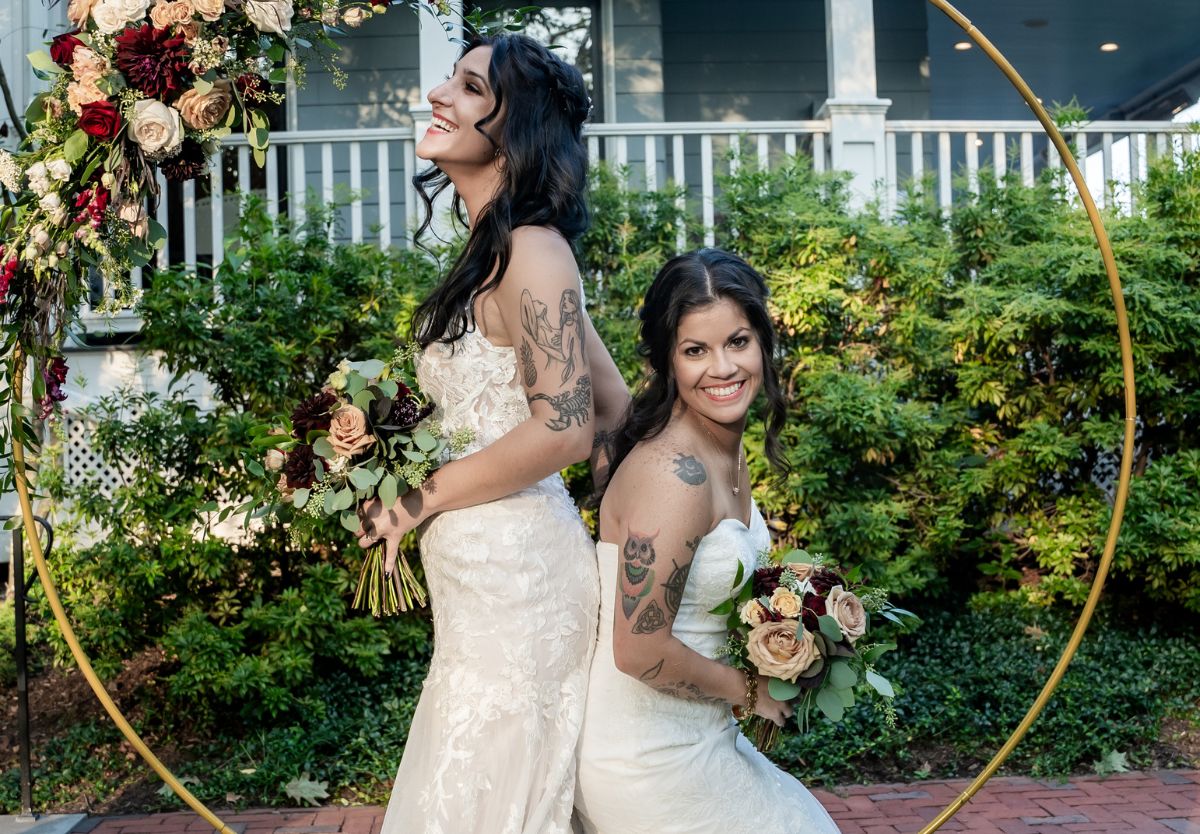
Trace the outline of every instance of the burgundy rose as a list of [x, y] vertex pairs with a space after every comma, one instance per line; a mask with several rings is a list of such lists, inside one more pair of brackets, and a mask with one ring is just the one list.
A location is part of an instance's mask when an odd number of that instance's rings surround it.
[[370, 0], [370, 3], [373, 8], [384, 7], [389, 6], [392, 0]]
[[825, 597], [815, 594], [806, 594], [803, 601], [802, 622], [807, 629], [814, 631], [819, 629], [818, 617], [827, 614], [827, 609]]
[[115, 138], [122, 126], [122, 120], [119, 110], [110, 101], [98, 101], [90, 103], [83, 104], [79, 122], [79, 128], [89, 135], [106, 142]]
[[84, 44], [76, 36], [80, 31], [77, 29], [70, 32], [64, 33], [53, 38], [50, 47], [50, 55], [53, 61], [63, 67], [69, 67], [73, 60], [75, 48]]
[[782, 566], [774, 566], [756, 569], [753, 578], [753, 592], [756, 597], [771, 596], [779, 586], [782, 572]]
[[242, 99], [254, 102], [261, 102], [266, 100], [266, 94], [269, 86], [263, 77], [253, 73], [246, 73], [237, 77], [234, 83], [237, 90]]
[[190, 55], [184, 38], [170, 30], [156, 28], [147, 22], [138, 28], [129, 27], [115, 37], [117, 66], [124, 74], [130, 85], [151, 97], [168, 103], [191, 86], [194, 75], [189, 66]]
[[177, 155], [160, 163], [159, 167], [165, 178], [170, 181], [179, 182], [197, 178], [208, 170], [208, 163], [202, 146], [194, 140], [185, 138]]
[[846, 580], [836, 572], [827, 568], [819, 568], [810, 578], [814, 591], [822, 596], [827, 594], [832, 587], [839, 585], [846, 586]]
[[288, 454], [283, 466], [283, 473], [286, 480], [286, 486], [291, 489], [306, 488], [311, 487], [315, 479], [315, 457], [311, 445], [303, 444], [296, 447]]
[[323, 390], [300, 403], [294, 410], [291, 416], [294, 436], [302, 442], [306, 439], [308, 432], [316, 430], [327, 431], [331, 424], [331, 414], [333, 409], [339, 402], [338, 397], [333, 393], [327, 390]]

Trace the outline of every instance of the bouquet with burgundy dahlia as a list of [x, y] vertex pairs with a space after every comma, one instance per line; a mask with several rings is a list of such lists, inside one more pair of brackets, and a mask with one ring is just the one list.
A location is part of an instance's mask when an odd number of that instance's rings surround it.
[[[724, 652], [733, 666], [768, 678], [768, 691], [775, 700], [791, 702], [801, 729], [806, 728], [814, 709], [836, 723], [856, 701], [856, 691], [865, 688], [881, 698], [889, 721], [895, 720], [890, 701], [895, 693], [891, 683], [873, 667], [877, 659], [897, 646], [895, 642], [873, 642], [872, 616], [904, 627], [919, 620], [914, 614], [890, 604], [885, 589], [865, 587], [858, 567], [845, 572], [816, 555], [797, 549], [773, 556], [765, 551], [748, 582], [740, 564], [733, 586], [734, 596], [709, 612], [729, 617], [729, 638]], [[750, 718], [759, 748], [768, 750], [777, 739], [778, 727], [760, 718]]]
[[[401, 348], [390, 360], [342, 361], [320, 390], [297, 405], [288, 417], [252, 428], [255, 448], [266, 450], [265, 461], [248, 460], [247, 469], [265, 480], [259, 508], [293, 523], [292, 532], [323, 517], [337, 517], [344, 528], [355, 532], [361, 524], [356, 509], [362, 502], [377, 498], [389, 507], [408, 489], [418, 489], [449, 452], [461, 452], [472, 439], [468, 431], [445, 437], [433, 413], [434, 409], [417, 390], [406, 369], [414, 348]], [[425, 603], [425, 593], [402, 552], [393, 571], [384, 571], [384, 545], [378, 544], [367, 552], [352, 606], [378, 616], [391, 615]]]

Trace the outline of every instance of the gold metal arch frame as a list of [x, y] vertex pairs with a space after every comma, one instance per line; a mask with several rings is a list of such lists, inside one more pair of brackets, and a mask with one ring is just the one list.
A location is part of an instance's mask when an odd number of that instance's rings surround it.
[[[928, 0], [968, 34], [1005, 75], [1029, 105], [1067, 167], [1091, 222], [1108, 278], [1116, 314], [1121, 351], [1125, 409], [1123, 447], [1112, 518], [1098, 570], [1085, 605], [1069, 641], [1045, 685], [1020, 724], [975, 780], [919, 833], [931, 834], [955, 815], [997, 771], [1034, 722], [1057, 687], [1080, 644], [1095, 609], [1112, 561], [1130, 486], [1135, 422], [1135, 390], [1131, 340], [1121, 286], [1110, 242], [1092, 196], [1066, 142], [1048, 114], [1022, 78], [994, 45], [960, 12], [946, 0]], [[188, 791], [137, 735], [107, 692], [78, 641], [60, 601], [41, 546], [31, 506], [24, 450], [14, 431], [13, 456], [15, 479], [27, 540], [48, 601], [64, 637], [85, 678], [117, 727], [143, 758], [176, 794], [221, 834], [235, 834], [216, 815]], [[29, 413], [21, 403], [24, 361], [19, 351], [14, 361], [13, 398], [10, 418], [15, 422]]]

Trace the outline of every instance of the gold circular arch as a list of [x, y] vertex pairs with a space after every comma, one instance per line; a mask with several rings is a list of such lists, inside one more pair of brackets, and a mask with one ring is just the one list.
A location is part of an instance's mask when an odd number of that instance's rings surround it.
[[1080, 644], [1092, 617], [1113, 559], [1130, 485], [1134, 444], [1136, 404], [1132, 344], [1119, 276], [1110, 242], [1092, 195], [1068, 145], [1046, 110], [1024, 80], [1003, 55], [962, 13], [946, 0], [928, 0], [932, 5], [944, 13], [978, 45], [1007, 78], [1029, 106], [1059, 153], [1073, 180], [1092, 226], [1108, 278], [1116, 315], [1120, 346], [1125, 413], [1122, 452], [1112, 516], [1100, 562], [1086, 602], [1069, 640], [1053, 671], [1029, 710], [1010, 736], [972, 783], [919, 833], [926, 834], [936, 831], [967, 803], [994, 774], [1016, 746], [1042, 711], [1063, 677]]
[[[1031, 108], [1065, 164], [1078, 191], [1094, 231], [1110, 285], [1119, 333], [1125, 408], [1123, 446], [1113, 513], [1097, 572], [1084, 607], [1067, 644], [1047, 682], [1021, 722], [976, 779], [919, 833], [934, 833], [960, 810], [998, 770], [1045, 707], [1078, 649], [1099, 600], [1113, 557], [1128, 495], [1132, 469], [1136, 405], [1132, 345], [1120, 281], [1111, 245], [1094, 201], [1072, 153], [1052, 119], [1020, 75], [994, 45], [972, 23], [947, 0], [928, 0], [966, 33], [1000, 69]], [[84, 676], [116, 726], [147, 763], [179, 797], [221, 834], [235, 833], [189, 791], [155, 755], [133, 729], [109, 695], [79, 643], [60, 600], [44, 556], [32, 510], [24, 451], [19, 432], [13, 432], [13, 456], [15, 483], [21, 509], [26, 536], [40, 580], [56, 620], [71, 651]], [[10, 419], [17, 422], [30, 414], [22, 402], [24, 358], [18, 349], [15, 356]]]

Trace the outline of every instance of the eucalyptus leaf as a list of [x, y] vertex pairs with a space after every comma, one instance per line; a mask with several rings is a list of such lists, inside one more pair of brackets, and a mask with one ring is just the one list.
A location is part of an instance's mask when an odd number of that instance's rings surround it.
[[308, 502], [310, 495], [310, 490], [306, 488], [298, 488], [293, 493], [293, 499], [292, 503], [294, 508], [298, 510], [303, 508]]
[[817, 692], [816, 699], [817, 705], [829, 720], [836, 722], [842, 721], [845, 709], [841, 700], [836, 691], [830, 688], [822, 688]]
[[898, 646], [894, 643], [882, 643], [871, 647], [863, 653], [863, 661], [868, 664], [876, 662], [882, 655], [888, 651], [893, 650]]
[[360, 529], [361, 523], [356, 511], [350, 510], [342, 511], [339, 517], [340, 522], [343, 527], [352, 533], [356, 533]]
[[418, 429], [413, 435], [414, 441], [418, 448], [425, 452], [431, 452], [437, 447], [437, 440], [435, 436], [426, 429]]
[[840, 642], [843, 638], [842, 632], [835, 619], [829, 615], [821, 615], [818, 619], [820, 630], [829, 640], [835, 643]]
[[346, 510], [354, 504], [354, 493], [349, 487], [344, 487], [333, 494], [335, 497], [333, 505], [333, 510]]
[[768, 691], [771, 697], [779, 701], [789, 701], [797, 697], [803, 689], [799, 685], [791, 682], [776, 678], [770, 678], [768, 682]]
[[383, 371], [384, 367], [384, 362], [377, 359], [370, 359], [358, 362], [349, 362], [350, 367], [364, 377], [371, 379], [377, 378]]
[[349, 478], [352, 484], [360, 490], [364, 490], [374, 486], [379, 480], [379, 472], [362, 467], [356, 467], [350, 471]]
[[335, 457], [335, 453], [331, 443], [327, 435], [316, 437], [312, 444], [313, 454], [327, 459]]
[[381, 478], [377, 491], [377, 496], [386, 508], [394, 504], [398, 496], [398, 485], [396, 477], [392, 473], [387, 473]]
[[881, 695], [887, 698], [893, 698], [895, 694], [893, 687], [889, 680], [871, 669], [866, 672], [866, 682]]
[[390, 398], [396, 397], [398, 390], [398, 385], [396, 381], [388, 379], [389, 380], [380, 380], [376, 384], [385, 397]]
[[374, 394], [368, 389], [364, 388], [352, 396], [352, 404], [365, 412], [369, 410], [374, 399]]
[[858, 675], [847, 662], [837, 662], [832, 664], [829, 675], [829, 682], [835, 689], [847, 689], [853, 687], [858, 681]]

